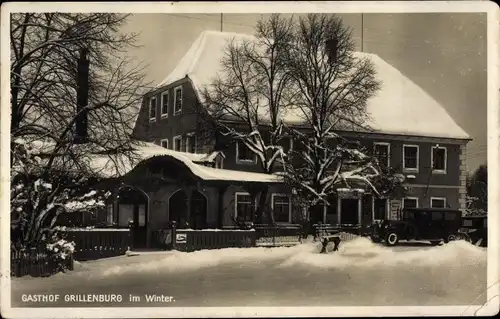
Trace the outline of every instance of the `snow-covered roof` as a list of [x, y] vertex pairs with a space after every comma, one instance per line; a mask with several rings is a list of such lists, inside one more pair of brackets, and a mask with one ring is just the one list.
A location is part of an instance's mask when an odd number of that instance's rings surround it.
[[[382, 87], [377, 94], [368, 101], [367, 108], [369, 118], [368, 125], [377, 132], [389, 134], [398, 134], [461, 139], [470, 139], [469, 135], [457, 124], [441, 105], [426, 92], [398, 70], [374, 53], [356, 53], [359, 58], [368, 57], [374, 64], [377, 71], [377, 77], [382, 83]], [[191, 81], [197, 93], [206, 86], [210, 84], [215, 77], [221, 70], [220, 62], [224, 54], [224, 47], [233, 39], [236, 43], [246, 40], [255, 40], [254, 36], [242, 34], [212, 31], [203, 31], [174, 69], [157, 87], [166, 86], [187, 76]], [[296, 110], [283, 115], [283, 120], [289, 124], [302, 122], [302, 118]]]
[[[192, 159], [196, 159], [198, 154], [179, 152], [167, 149], [152, 143], [145, 142], [141, 142], [137, 149], [137, 153], [139, 157], [139, 162], [156, 157], [167, 156], [175, 159], [181, 162], [196, 176], [203, 180], [235, 181], [252, 182], [262, 182], [266, 183], [273, 182], [280, 182], [281, 178], [277, 175], [272, 174], [256, 173], [223, 169], [218, 169], [197, 164]], [[114, 163], [107, 158], [103, 157], [99, 160], [95, 161], [95, 169], [100, 172], [105, 177], [115, 177], [115, 170], [109, 169], [114, 167]], [[129, 165], [123, 169], [121, 173], [125, 174], [133, 169], [136, 165], [129, 163]]]

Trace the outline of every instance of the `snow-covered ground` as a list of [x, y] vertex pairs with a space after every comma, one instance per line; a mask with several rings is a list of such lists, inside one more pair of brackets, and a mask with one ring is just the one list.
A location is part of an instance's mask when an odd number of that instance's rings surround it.
[[[461, 241], [435, 247], [426, 245], [389, 248], [374, 244], [363, 237], [342, 244], [338, 253], [319, 254], [319, 244], [308, 243], [288, 248], [258, 248], [210, 250], [187, 253], [175, 252], [145, 253], [131, 257], [117, 257], [76, 264], [75, 271], [46, 278], [16, 278], [12, 280], [12, 303], [13, 307], [24, 306], [196, 306], [340, 306], [437, 305], [465, 305], [484, 303], [487, 297], [481, 294], [486, 290], [486, 250]], [[119, 304], [69, 304], [64, 302], [41, 304], [23, 303], [20, 295], [37, 293], [72, 294], [107, 293], [123, 294], [123, 302]], [[128, 300], [129, 294], [143, 296], [147, 294], [160, 294], [173, 296], [174, 303], [146, 303], [143, 297], [141, 302], [132, 304]]]

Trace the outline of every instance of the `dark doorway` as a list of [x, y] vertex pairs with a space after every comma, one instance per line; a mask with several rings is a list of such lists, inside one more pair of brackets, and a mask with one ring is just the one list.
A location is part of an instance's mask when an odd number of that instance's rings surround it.
[[132, 242], [133, 248], [143, 248], [147, 247], [147, 234], [148, 198], [146, 194], [139, 190], [131, 187], [124, 187], [119, 190], [118, 205], [118, 227], [130, 227], [132, 234]]
[[172, 194], [169, 200], [169, 221], [175, 221], [179, 227], [183, 228], [186, 222], [187, 210], [187, 195], [183, 190], [179, 190]]
[[324, 222], [323, 217], [324, 219], [324, 205], [323, 203], [319, 203], [310, 209], [310, 223], [313, 224], [323, 223]]
[[358, 215], [358, 199], [353, 199], [343, 198], [345, 199], [341, 199], [341, 224], [346, 224], [355, 225], [359, 224]]
[[203, 229], [207, 227], [207, 198], [199, 191], [195, 190], [192, 194], [191, 203], [191, 219], [190, 223], [193, 229]]

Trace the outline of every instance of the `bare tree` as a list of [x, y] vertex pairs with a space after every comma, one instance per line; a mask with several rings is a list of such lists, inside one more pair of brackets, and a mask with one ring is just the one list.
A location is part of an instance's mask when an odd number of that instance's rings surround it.
[[[240, 143], [255, 155], [263, 173], [271, 173], [275, 170], [278, 160], [283, 159], [286, 155], [280, 142], [284, 136], [282, 117], [286, 114], [288, 107], [290, 78], [285, 69], [286, 62], [284, 53], [288, 48], [291, 38], [292, 21], [273, 14], [269, 19], [259, 21], [256, 27], [255, 40], [231, 41], [226, 48], [225, 54], [221, 62], [222, 69], [217, 79], [202, 91], [203, 109], [200, 113], [203, 125], [220, 134], [232, 142]], [[267, 197], [267, 191], [263, 190], [260, 197], [257, 216], [261, 213]]]
[[296, 143], [302, 146], [294, 149], [287, 164], [286, 181], [304, 200], [307, 206], [311, 207], [321, 202], [327, 203], [327, 197], [335, 192], [336, 187], [341, 184], [350, 187], [353, 182], [373, 186], [371, 180], [379, 175], [377, 160], [356, 147], [349, 144], [338, 132], [344, 130], [359, 129], [370, 130], [366, 123], [367, 116], [366, 107], [368, 99], [374, 95], [380, 87], [374, 66], [369, 59], [356, 56], [354, 43], [351, 37], [351, 32], [338, 17], [324, 14], [311, 14], [304, 18], [300, 18], [286, 60], [293, 88], [299, 93], [293, 96], [293, 105], [302, 112], [305, 122], [304, 128], [291, 127]]
[[[130, 136], [134, 119], [145, 88], [143, 67], [135, 64], [126, 54], [126, 50], [135, 45], [136, 34], [120, 34], [120, 28], [126, 21], [127, 15], [104, 13], [81, 14], [75, 13], [13, 13], [11, 17], [10, 29], [11, 51], [11, 157], [13, 181], [12, 187], [26, 190], [22, 201], [17, 201], [15, 208], [27, 224], [36, 221], [41, 222], [63, 203], [70, 202], [72, 196], [80, 196], [67, 190], [87, 187], [89, 181], [101, 175], [99, 169], [114, 170], [113, 174], [118, 174], [120, 166], [127, 165], [134, 155], [134, 143]], [[77, 60], [82, 49], [87, 50], [90, 67], [88, 79], [88, 103], [77, 110], [77, 92], [79, 88]], [[76, 125], [83, 113], [87, 119], [87, 134], [85, 144], [75, 143]], [[34, 185], [35, 181], [39, 185], [50, 185], [49, 189]], [[37, 229], [41, 227], [30, 224], [27, 229]], [[96, 160], [102, 161], [96, 166]]]

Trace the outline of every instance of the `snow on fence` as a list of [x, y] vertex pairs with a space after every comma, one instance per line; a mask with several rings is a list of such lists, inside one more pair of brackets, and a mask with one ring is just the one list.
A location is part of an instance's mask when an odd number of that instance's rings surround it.
[[91, 229], [65, 229], [64, 231], [66, 240], [75, 242], [74, 259], [79, 261], [88, 260], [92, 260], [101, 258], [118, 256], [125, 254], [128, 248], [132, 246], [131, 231], [128, 229], [95, 228]]
[[68, 270], [74, 270], [74, 263], [73, 256], [70, 254], [67, 258], [60, 261], [55, 260], [53, 255], [48, 254], [44, 246], [27, 250], [11, 250], [11, 275], [14, 277], [20, 277], [28, 275], [35, 277], [43, 277], [52, 275], [63, 269]]
[[217, 249], [239, 247], [237, 248], [251, 247], [255, 247], [255, 231], [251, 230], [210, 230], [190, 230], [177, 229], [175, 232], [175, 243], [173, 248], [179, 251], [190, 252], [205, 249]]

